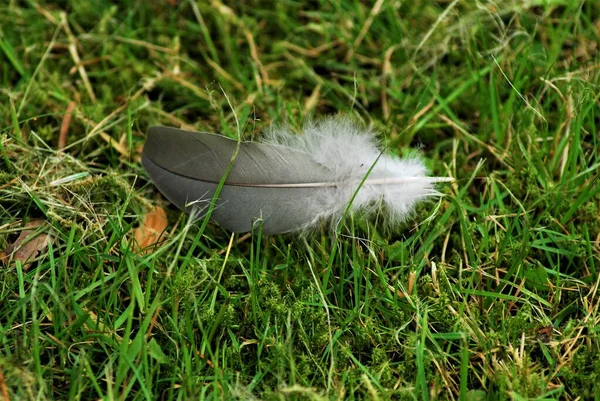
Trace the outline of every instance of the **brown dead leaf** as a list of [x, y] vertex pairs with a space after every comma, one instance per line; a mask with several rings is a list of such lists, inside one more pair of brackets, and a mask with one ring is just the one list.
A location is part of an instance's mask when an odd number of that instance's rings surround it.
[[37, 229], [45, 224], [45, 221], [41, 219], [35, 219], [26, 224], [24, 230], [20, 233], [19, 237], [2, 252], [0, 254], [0, 261], [6, 263], [11, 260], [18, 260], [23, 264], [23, 268], [26, 269], [30, 266], [31, 261], [37, 257], [39, 253], [47, 247], [49, 242], [53, 240], [53, 237], [46, 233], [38, 231]]
[[158, 242], [161, 235], [168, 226], [168, 222], [165, 211], [163, 208], [156, 206], [145, 215], [142, 223], [134, 232], [135, 248], [143, 254], [147, 254], [151, 252], [150, 248]]
[[2, 396], [2, 400], [9, 401], [10, 401], [8, 389], [6, 383], [2, 369], [2, 367], [0, 364], [0, 393]]
[[67, 142], [67, 138], [71, 122], [72, 116], [76, 106], [76, 103], [72, 100], [67, 107], [61, 126], [59, 135], [58, 146], [59, 150], [63, 150], [66, 146]]
[[537, 337], [541, 342], [546, 343], [550, 342], [553, 338], [553, 327], [552, 325], [548, 325], [538, 329], [537, 333]]

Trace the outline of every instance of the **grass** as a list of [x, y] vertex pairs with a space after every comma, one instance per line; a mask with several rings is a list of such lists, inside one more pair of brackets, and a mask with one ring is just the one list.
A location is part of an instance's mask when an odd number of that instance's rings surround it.
[[[594, 1], [537, 0], [496, 2], [300, 1], [226, 3], [182, 1], [7, 1], [0, 15], [0, 251], [9, 247], [30, 220], [43, 219], [41, 230], [54, 238], [30, 265], [15, 259], [0, 269], [0, 399], [263, 399], [267, 400], [384, 399], [453, 400], [600, 399], [600, 275], [600, 121], [598, 37], [600, 28], [600, 5]], [[273, 121], [300, 127], [307, 118], [341, 112], [375, 126], [391, 150], [401, 155], [419, 146], [433, 174], [454, 177], [456, 182], [440, 187], [446, 197], [420, 206], [414, 218], [392, 234], [380, 231], [374, 221], [349, 219], [338, 237], [326, 229], [308, 238], [234, 236], [212, 224], [193, 223], [164, 200], [149, 182], [138, 160], [148, 126], [162, 124], [253, 139]], [[131, 234], [153, 204], [165, 207], [170, 224], [161, 243], [147, 255], [134, 251]]]

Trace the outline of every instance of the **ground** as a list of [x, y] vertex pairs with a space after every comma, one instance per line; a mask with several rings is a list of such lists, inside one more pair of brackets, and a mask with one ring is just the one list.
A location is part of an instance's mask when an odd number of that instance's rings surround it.
[[[600, 393], [600, 275], [600, 101], [600, 2], [567, 0], [483, 1], [245, 1], [29, 1], [7, 0], [0, 14], [0, 251], [4, 252], [0, 269], [0, 399], [20, 400], [37, 399], [261, 399], [268, 400], [383, 399], [464, 400], [505, 399], [596, 399]], [[417, 148], [432, 174], [456, 179], [438, 187], [444, 197], [421, 204], [407, 222], [391, 231], [380, 227], [377, 220], [349, 216], [337, 232], [324, 226], [309, 235], [256, 236], [232, 235], [211, 222], [191, 220], [166, 201], [150, 182], [139, 160], [148, 126], [166, 125], [254, 140], [274, 122], [300, 130], [305, 120], [340, 113], [374, 129], [389, 151], [404, 157]], [[142, 253], [136, 243], [150, 246]]]

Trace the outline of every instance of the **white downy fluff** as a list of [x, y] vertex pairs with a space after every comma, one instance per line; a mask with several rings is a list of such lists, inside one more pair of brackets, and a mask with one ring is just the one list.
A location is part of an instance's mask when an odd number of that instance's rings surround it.
[[337, 184], [319, 192], [319, 199], [310, 199], [317, 204], [310, 208], [322, 211], [304, 228], [309, 228], [324, 219], [337, 223], [346, 211], [348, 205], [364, 178], [368, 175], [353, 201], [352, 211], [370, 214], [382, 209], [389, 225], [393, 226], [405, 220], [414, 210], [416, 203], [429, 197], [442, 195], [434, 188], [434, 183], [452, 180], [444, 177], [427, 177], [427, 171], [423, 162], [415, 152], [410, 158], [401, 159], [394, 155], [383, 153], [372, 130], [362, 128], [349, 118], [337, 116], [306, 124], [302, 133], [298, 134], [286, 127], [273, 127], [265, 133], [263, 142], [287, 146], [304, 152], [320, 164], [327, 167], [333, 174], [332, 180]]

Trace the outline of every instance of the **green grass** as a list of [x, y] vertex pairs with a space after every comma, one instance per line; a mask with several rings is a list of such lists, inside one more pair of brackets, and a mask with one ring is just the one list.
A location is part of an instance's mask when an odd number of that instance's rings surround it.
[[[6, 392], [11, 400], [46, 399], [254, 399], [277, 400], [370, 399], [465, 400], [502, 399], [600, 399], [600, 136], [599, 3], [558, 0], [500, 1], [380, 1], [247, 1], [240, 5], [198, 1], [69, 1], [57, 2], [7, 0], [0, 12], [0, 251], [13, 243], [28, 221], [41, 217], [54, 240], [30, 266], [10, 261], [0, 271], [0, 400]], [[454, 177], [457, 181], [440, 187], [446, 197], [420, 205], [415, 217], [391, 234], [377, 228], [376, 222], [350, 218], [337, 237], [325, 228], [314, 236], [235, 237], [215, 225], [190, 221], [157, 193], [138, 161], [148, 126], [162, 124], [254, 139], [273, 122], [301, 127], [305, 119], [340, 112], [374, 126], [391, 149], [401, 155], [418, 146], [433, 174]], [[153, 252], [141, 256], [132, 248], [132, 232], [152, 204], [166, 207], [170, 224], [163, 241]], [[71, 101], [75, 106], [63, 151], [58, 151], [60, 129]]]

